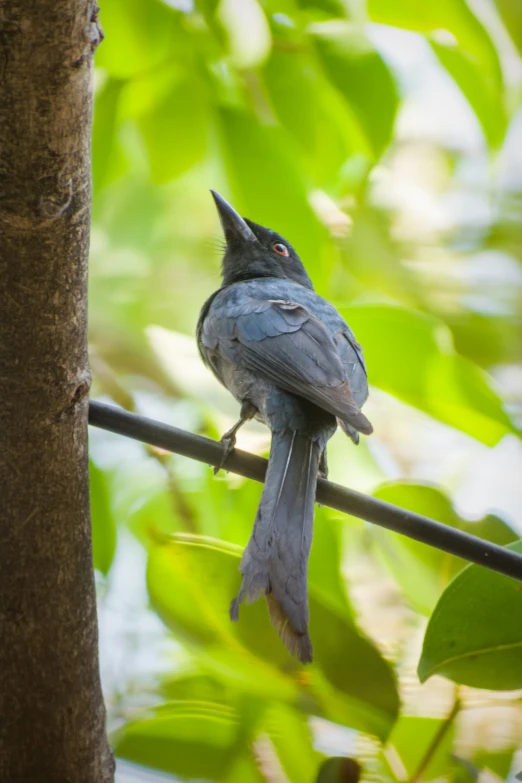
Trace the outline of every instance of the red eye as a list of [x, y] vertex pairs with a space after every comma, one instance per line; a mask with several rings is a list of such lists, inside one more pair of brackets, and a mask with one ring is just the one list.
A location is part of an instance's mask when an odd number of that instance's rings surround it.
[[275, 243], [272, 245], [272, 249], [277, 253], [285, 257], [289, 257], [289, 252], [287, 247], [282, 243]]

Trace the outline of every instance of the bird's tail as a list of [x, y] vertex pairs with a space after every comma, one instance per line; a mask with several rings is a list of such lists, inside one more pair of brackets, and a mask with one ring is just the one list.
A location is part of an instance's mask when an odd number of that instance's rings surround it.
[[322, 449], [318, 441], [295, 431], [274, 432], [265, 483], [251, 538], [244, 552], [240, 567], [243, 579], [239, 594], [232, 602], [230, 612], [232, 620], [238, 620], [239, 605], [244, 599], [251, 603], [265, 592], [271, 620], [287, 648], [304, 663], [311, 661], [313, 652], [308, 630], [309, 613], [308, 604], [307, 575], [308, 560], [312, 539], [314, 507], [319, 460]]

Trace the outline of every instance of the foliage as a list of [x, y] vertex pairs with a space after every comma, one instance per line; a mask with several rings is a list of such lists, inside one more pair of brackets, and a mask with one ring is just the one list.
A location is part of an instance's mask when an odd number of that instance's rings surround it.
[[[441, 673], [457, 682], [484, 688], [503, 690], [522, 688], [522, 670], [521, 663], [522, 635], [520, 627], [514, 620], [520, 613], [522, 606], [522, 591], [514, 580], [489, 571], [478, 566], [468, 566], [451, 584], [444, 593], [431, 616], [425, 638], [423, 651], [419, 664], [419, 677], [424, 680], [436, 673]], [[515, 551], [522, 552], [522, 541], [509, 546]]]
[[[482, 503], [475, 522], [460, 510], [457, 491], [464, 482], [465, 462], [518, 442], [520, 397], [502, 382], [521, 359], [520, 312], [522, 285], [520, 232], [522, 181], [517, 176], [511, 141], [520, 126], [521, 88], [509, 70], [503, 46], [508, 41], [513, 62], [522, 46], [517, 4], [504, 0], [480, 18], [465, 0], [423, 4], [409, 0], [173, 0], [104, 0], [100, 14], [106, 38], [97, 55], [93, 141], [93, 227], [91, 249], [91, 355], [96, 393], [126, 407], [217, 438], [237, 415], [235, 402], [205, 372], [195, 351], [194, 330], [200, 305], [218, 285], [218, 225], [208, 188], [223, 192], [242, 213], [283, 233], [299, 251], [319, 292], [339, 307], [365, 349], [372, 391], [367, 410], [376, 434], [357, 449], [337, 434], [328, 455], [333, 479], [521, 552], [520, 529]], [[475, 780], [484, 768], [506, 779], [518, 739], [506, 735], [502, 746], [465, 745], [461, 740], [469, 721], [465, 689], [456, 695], [449, 681], [484, 689], [520, 689], [520, 589], [515, 582], [403, 537], [318, 509], [310, 567], [311, 630], [315, 662], [304, 670], [286, 653], [269, 623], [263, 602], [242, 608], [239, 624], [230, 623], [227, 607], [238, 586], [238, 558], [250, 532], [261, 488], [232, 476], [218, 476], [181, 458], [92, 432], [91, 477], [94, 561], [103, 585], [100, 596], [125, 606], [130, 584], [145, 578], [130, 562], [131, 536], [145, 554], [149, 611], [134, 632], [157, 676], [152, 682], [131, 666], [123, 685], [116, 675], [105, 686], [117, 755], [185, 778], [247, 783], [271, 779], [271, 769], [295, 782], [357, 780], [358, 765], [340, 756], [357, 756], [364, 780]], [[149, 624], [156, 615], [176, 643], [161, 674]], [[266, 451], [267, 433], [255, 425], [241, 433], [240, 446]], [[432, 134], [424, 129], [433, 119], [422, 93], [433, 99], [440, 122]], [[411, 672], [419, 662], [419, 678], [440, 677], [411, 691]], [[102, 599], [102, 662], [115, 653], [104, 644]], [[386, 595], [384, 613], [370, 587]], [[416, 651], [428, 616], [421, 661]], [[409, 128], [413, 106], [422, 122]]]

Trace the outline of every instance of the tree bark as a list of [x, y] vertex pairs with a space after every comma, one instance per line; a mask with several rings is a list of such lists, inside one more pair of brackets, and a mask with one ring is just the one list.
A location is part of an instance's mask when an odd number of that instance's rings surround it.
[[96, 7], [91, 0], [4, 0], [0, 4], [0, 722], [0, 782], [9, 783], [107, 783], [113, 779], [113, 759], [105, 735], [105, 712], [99, 678], [97, 626], [89, 515], [87, 444], [87, 398], [90, 382], [87, 354], [87, 266], [90, 211], [90, 150], [92, 57], [101, 37]]

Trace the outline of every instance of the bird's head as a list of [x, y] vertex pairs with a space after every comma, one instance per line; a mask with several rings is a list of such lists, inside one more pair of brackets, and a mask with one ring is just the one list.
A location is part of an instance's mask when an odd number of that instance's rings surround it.
[[226, 242], [226, 246], [222, 264], [223, 284], [228, 285], [237, 282], [262, 277], [273, 277], [292, 280], [313, 291], [313, 285], [298, 255], [289, 243], [279, 234], [242, 217], [215, 191], [211, 191], [218, 211]]

